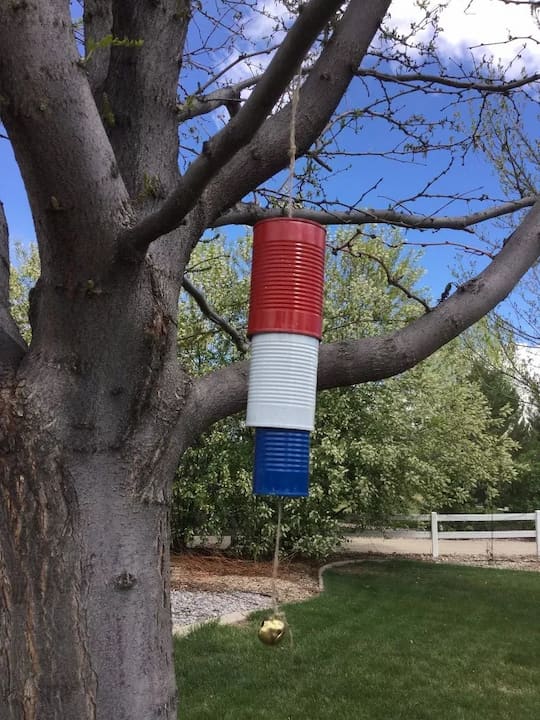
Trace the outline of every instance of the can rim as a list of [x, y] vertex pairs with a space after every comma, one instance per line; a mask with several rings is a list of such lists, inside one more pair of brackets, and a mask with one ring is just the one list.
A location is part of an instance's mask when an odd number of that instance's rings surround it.
[[287, 222], [303, 223], [317, 227], [321, 230], [326, 234], [326, 227], [315, 221], [303, 218], [292, 217], [284, 216], [277, 216], [263, 219], [256, 222], [254, 226], [253, 225], [254, 229], [262, 225], [262, 224], [280, 222], [286, 221]]

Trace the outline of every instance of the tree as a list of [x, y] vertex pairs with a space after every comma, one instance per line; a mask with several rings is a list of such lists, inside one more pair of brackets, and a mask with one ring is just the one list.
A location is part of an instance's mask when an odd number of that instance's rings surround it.
[[[247, 363], [239, 362], [195, 378], [178, 364], [176, 330], [178, 299], [190, 253], [206, 229], [285, 212], [275, 177], [289, 165], [292, 106], [296, 155], [301, 158], [298, 190], [316, 193], [296, 214], [331, 223], [383, 223], [415, 228], [460, 228], [525, 208], [531, 208], [485, 269], [425, 314], [392, 333], [324, 345], [319, 356], [321, 389], [377, 380], [411, 369], [502, 301], [539, 256], [540, 205], [532, 196], [514, 197], [450, 217], [409, 211], [420, 206], [405, 203], [377, 210], [363, 208], [363, 193], [348, 207], [319, 201], [316, 170], [343, 156], [342, 144], [367, 121], [393, 123], [408, 140], [387, 151], [414, 158], [446, 149], [466, 160], [478, 141], [474, 133], [457, 137], [440, 103], [444, 92], [449, 104], [471, 100], [480, 110], [494, 93], [518, 94], [535, 85], [537, 74], [506, 78], [487, 64], [446, 66], [437, 52], [437, 12], [423, 2], [424, 19], [403, 32], [384, 21], [391, 0], [316, 0], [259, 5], [231, 0], [203, 3], [186, 0], [85, 0], [83, 18], [74, 22], [67, 0], [8, 0], [0, 6], [0, 116], [21, 172], [33, 214], [42, 272], [30, 299], [31, 344], [27, 348], [8, 310], [8, 229], [2, 211], [0, 221], [1, 500], [0, 505], [0, 714], [9, 720], [67, 718], [128, 719], [173, 718], [177, 701], [172, 670], [168, 583], [170, 491], [178, 459], [205, 428], [245, 407]], [[251, 51], [270, 59], [266, 67], [231, 83], [215, 64], [216, 51], [248, 42], [245, 19], [258, 12], [269, 22], [269, 40]], [[400, 111], [400, 98], [416, 92], [426, 98], [435, 119]], [[203, 115], [219, 106], [230, 110], [223, 127], [206, 138]], [[349, 87], [362, 95], [355, 113], [340, 104]], [[247, 51], [228, 65], [244, 69]], [[300, 86], [290, 99], [289, 84]]]
[[529, 376], [525, 385], [521, 380], [526, 373], [522, 371], [517, 380], [499, 367], [491, 367], [478, 364], [475, 373], [489, 402], [493, 418], [501, 415], [505, 408], [507, 432], [515, 441], [514, 460], [516, 471], [513, 481], [504, 487], [499, 500], [499, 505], [515, 512], [532, 512], [540, 507], [540, 415], [538, 399], [538, 381]]

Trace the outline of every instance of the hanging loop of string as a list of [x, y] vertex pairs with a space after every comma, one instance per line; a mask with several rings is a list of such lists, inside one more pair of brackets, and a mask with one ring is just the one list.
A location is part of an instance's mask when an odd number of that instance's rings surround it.
[[[289, 171], [287, 181], [287, 215], [290, 219], [293, 214], [293, 197], [294, 187], [296, 154], [297, 150], [296, 145], [296, 119], [299, 96], [301, 74], [299, 72], [295, 74], [291, 84], [291, 119], [289, 133]], [[279, 568], [279, 559], [282, 525], [283, 497], [278, 498], [277, 518], [272, 575], [272, 604], [273, 616], [285, 619], [285, 614], [280, 610], [277, 583]], [[293, 644], [292, 632], [289, 627], [288, 629], [289, 638], [292, 648]]]
[[[295, 172], [296, 150], [296, 119], [299, 96], [301, 74], [299, 70], [294, 76], [291, 83], [291, 118], [289, 132], [289, 172], [287, 182], [287, 216], [291, 219], [293, 212], [293, 199]], [[283, 499], [280, 497], [278, 501], [278, 512], [272, 574], [272, 602], [274, 614], [278, 615], [279, 609], [279, 605], [277, 589], [277, 579], [279, 567], [279, 551], [280, 547], [282, 515]]]

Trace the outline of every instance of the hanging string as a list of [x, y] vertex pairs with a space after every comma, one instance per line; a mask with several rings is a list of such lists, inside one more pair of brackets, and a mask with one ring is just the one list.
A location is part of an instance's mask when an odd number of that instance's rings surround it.
[[[296, 73], [294, 77], [291, 86], [292, 93], [291, 100], [291, 118], [289, 134], [289, 172], [287, 182], [287, 216], [291, 219], [293, 212], [293, 197], [295, 173], [296, 149], [296, 117], [299, 97], [300, 81], [300, 73]], [[272, 575], [272, 607], [274, 616], [285, 620], [285, 614], [280, 610], [277, 583], [279, 568], [279, 558], [282, 524], [283, 497], [278, 497], [278, 510], [274, 551]], [[292, 630], [288, 627], [288, 631], [291, 647], [293, 646]]]
[[272, 583], [272, 602], [273, 616], [282, 619], [286, 624], [287, 632], [291, 649], [294, 647], [294, 643], [292, 630], [287, 622], [285, 613], [279, 607], [279, 600], [277, 586], [277, 582], [279, 566], [279, 556], [281, 536], [282, 518], [283, 498], [279, 496], [278, 503], [278, 512], [273, 562]]
[[279, 612], [279, 603], [277, 587], [277, 581], [279, 566], [279, 555], [281, 535], [282, 512], [283, 500], [280, 496], [278, 502], [278, 513], [276, 531], [272, 577], [272, 601], [273, 611], [276, 616]]
[[295, 173], [296, 151], [297, 153], [296, 140], [296, 120], [299, 97], [301, 72], [298, 72], [294, 77], [291, 84], [291, 89], [292, 93], [291, 100], [291, 119], [289, 131], [289, 173], [287, 183], [287, 215], [290, 219], [293, 214], [293, 197]]

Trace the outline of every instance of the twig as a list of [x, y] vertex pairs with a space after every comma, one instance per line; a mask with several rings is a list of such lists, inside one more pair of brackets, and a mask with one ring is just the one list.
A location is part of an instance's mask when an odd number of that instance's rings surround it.
[[538, 81], [540, 78], [540, 74], [537, 73], [508, 82], [478, 82], [445, 76], [424, 74], [420, 73], [392, 74], [383, 73], [373, 69], [361, 68], [354, 72], [358, 77], [372, 77], [381, 81], [408, 84], [412, 82], [418, 82], [441, 85], [458, 89], [473, 90], [480, 92], [505, 94], [513, 90]]
[[217, 325], [230, 336], [239, 352], [243, 355], [247, 353], [249, 349], [249, 343], [232, 325], [214, 310], [201, 290], [194, 286], [188, 278], [184, 276], [182, 284], [184, 289], [195, 301], [204, 315], [212, 322]]
[[[363, 257], [369, 258], [378, 264], [386, 274], [388, 284], [394, 287], [404, 293], [406, 297], [417, 302], [422, 305], [426, 313], [430, 313], [432, 309], [428, 303], [422, 298], [414, 294], [405, 286], [401, 283], [399, 278], [392, 274], [388, 266], [384, 260], [375, 255], [363, 250], [356, 251], [348, 250], [348, 251], [351, 256], [360, 258]], [[336, 252], [340, 250], [347, 251], [344, 247], [335, 250]]]

